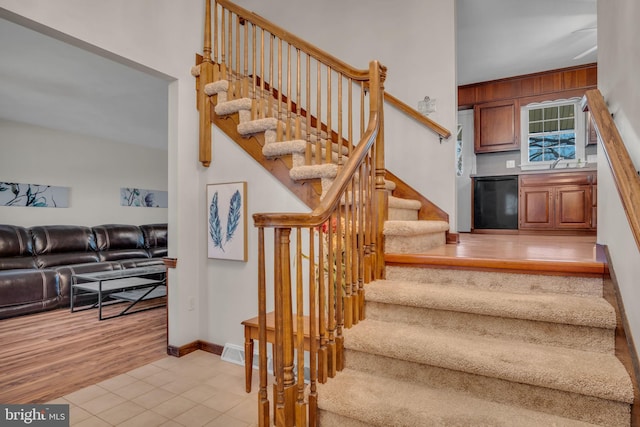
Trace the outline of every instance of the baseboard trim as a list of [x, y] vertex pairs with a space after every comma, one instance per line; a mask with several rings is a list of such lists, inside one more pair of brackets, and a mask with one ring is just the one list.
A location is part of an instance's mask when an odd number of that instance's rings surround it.
[[192, 352], [197, 350], [201, 350], [218, 355], [222, 355], [224, 347], [217, 344], [206, 342], [207, 341], [198, 340], [178, 347], [169, 345], [167, 348], [167, 354], [171, 356], [177, 357], [181, 357], [186, 355]]
[[619, 287], [611, 261], [611, 257], [607, 245], [603, 247], [609, 267], [609, 276], [605, 278], [604, 285], [604, 297], [615, 309], [618, 321], [615, 336], [615, 354], [625, 367], [631, 378], [634, 390], [634, 402], [631, 409], [631, 426], [640, 427], [640, 388], [638, 382], [640, 378], [640, 365], [633, 338], [630, 333], [625, 332], [630, 330], [623, 301], [621, 297]]

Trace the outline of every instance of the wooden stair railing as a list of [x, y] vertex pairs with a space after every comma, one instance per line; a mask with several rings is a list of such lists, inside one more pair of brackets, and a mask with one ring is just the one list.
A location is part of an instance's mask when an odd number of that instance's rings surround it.
[[[267, 392], [267, 288], [273, 288], [275, 324], [274, 361], [275, 388], [274, 393], [274, 419], [277, 426], [295, 426], [317, 425], [317, 381], [324, 382], [342, 369], [343, 331], [364, 318], [364, 285], [381, 274], [378, 264], [382, 248], [377, 236], [380, 225], [379, 204], [384, 204], [386, 196], [383, 179], [384, 168], [379, 165], [377, 156], [381, 141], [379, 136], [383, 93], [382, 79], [383, 69], [377, 61], [371, 61], [369, 82], [370, 96], [369, 121], [364, 136], [344, 165], [342, 172], [335, 180], [318, 207], [308, 214], [288, 213], [254, 214], [254, 222], [259, 234], [259, 273], [258, 294], [260, 390], [259, 395], [259, 422], [261, 426], [269, 426], [269, 402]], [[266, 280], [266, 255], [269, 251], [265, 243], [267, 229], [273, 229], [273, 280]], [[309, 336], [319, 336], [319, 340], [309, 340], [309, 364], [305, 363], [304, 333], [294, 334], [294, 322], [298, 331], [303, 331], [305, 318], [309, 319]], [[305, 392], [305, 366], [308, 367], [309, 391]], [[294, 376], [294, 363], [298, 372]]]
[[[382, 230], [387, 210], [384, 160], [383, 113], [385, 67], [372, 60], [367, 70], [358, 70], [254, 14], [226, 0], [208, 1], [206, 9], [204, 50], [196, 77], [201, 124], [201, 161], [205, 167], [209, 164], [211, 134], [205, 123], [212, 121], [212, 99], [207, 100], [207, 86], [224, 85], [224, 93], [217, 92], [215, 107], [240, 105], [238, 130], [249, 128], [249, 133], [265, 132], [264, 145], [282, 142], [302, 148], [305, 167], [333, 171], [333, 182], [313, 211], [307, 214], [254, 214], [254, 221], [258, 231], [258, 322], [260, 390], [258, 394], [259, 424], [266, 427], [270, 421], [267, 388], [267, 292], [273, 290], [273, 315], [274, 389], [273, 418], [277, 426], [317, 425], [317, 381], [324, 382], [342, 368], [343, 330], [362, 320], [364, 313], [364, 284], [383, 275]], [[309, 333], [320, 338], [307, 343], [309, 363], [305, 362], [304, 334], [294, 335], [294, 322], [301, 331], [306, 317], [309, 323]], [[266, 266], [272, 247], [273, 251], [273, 269]], [[265, 239], [273, 239], [268, 248]], [[310, 385], [305, 386], [305, 372]], [[274, 275], [267, 280], [267, 271]]]
[[388, 93], [385, 93], [385, 100], [392, 105], [407, 115], [420, 123], [437, 134], [441, 143], [443, 139], [448, 139], [451, 135], [451, 131], [445, 128], [431, 119], [421, 114], [416, 110], [392, 95]]
[[227, 80], [229, 85], [227, 100], [251, 100], [251, 120], [273, 120], [277, 135], [275, 141], [293, 141], [305, 145], [305, 165], [333, 164], [342, 165], [353, 149], [353, 142], [361, 140], [368, 115], [365, 97], [368, 87], [368, 70], [356, 69], [253, 13], [226, 0], [213, 1], [213, 11], [209, 0], [206, 9], [204, 50], [197, 79], [198, 103], [201, 118], [200, 135], [200, 160], [204, 166], [210, 165], [211, 139], [210, 127], [211, 111], [204, 89], [207, 84], [220, 80]]
[[601, 93], [597, 88], [585, 92], [583, 100], [583, 108], [590, 111], [596, 132], [604, 148], [604, 153], [609, 163], [616, 186], [638, 249], [640, 250], [640, 177], [637, 172]]

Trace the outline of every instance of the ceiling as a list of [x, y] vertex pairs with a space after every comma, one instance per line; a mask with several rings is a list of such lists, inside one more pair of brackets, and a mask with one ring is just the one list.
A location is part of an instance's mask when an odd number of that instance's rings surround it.
[[4, 19], [0, 8], [0, 102], [0, 118], [125, 143], [135, 144], [167, 150], [168, 78], [142, 71], [142, 67], [96, 53], [97, 49], [77, 41], [74, 45]]
[[[2, 18], [11, 17], [7, 11], [0, 11], [0, 118], [121, 142], [167, 150], [168, 79], [117, 60], [110, 59], [79, 43], [70, 44]], [[591, 52], [578, 59], [574, 59], [596, 45], [596, 0], [456, 0], [457, 26], [457, 76], [459, 85], [596, 62], [597, 52]]]
[[[456, 0], [457, 81], [461, 85], [597, 62], [597, 51], [593, 50], [597, 42], [597, 0]], [[579, 57], [589, 50], [592, 52]]]

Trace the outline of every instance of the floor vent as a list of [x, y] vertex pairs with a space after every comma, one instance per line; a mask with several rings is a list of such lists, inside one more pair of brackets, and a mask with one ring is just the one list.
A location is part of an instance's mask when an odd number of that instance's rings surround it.
[[[222, 360], [228, 362], [239, 365], [244, 366], [245, 362], [245, 358], [244, 347], [228, 343], [226, 343], [223, 350], [221, 357]], [[258, 369], [259, 361], [259, 354], [255, 351], [253, 359], [253, 369]], [[267, 369], [269, 373], [273, 373], [272, 358], [269, 356], [267, 360]]]

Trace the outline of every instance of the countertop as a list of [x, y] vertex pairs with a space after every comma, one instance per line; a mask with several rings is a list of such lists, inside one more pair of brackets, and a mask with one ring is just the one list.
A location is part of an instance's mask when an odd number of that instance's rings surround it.
[[469, 178], [494, 177], [505, 176], [539, 174], [562, 173], [596, 172], [597, 168], [596, 164], [587, 164], [587, 166], [579, 168], [568, 168], [564, 167], [552, 169], [529, 170], [524, 171], [519, 168], [515, 168], [508, 171], [499, 172], [495, 173], [481, 174], [471, 174]]

